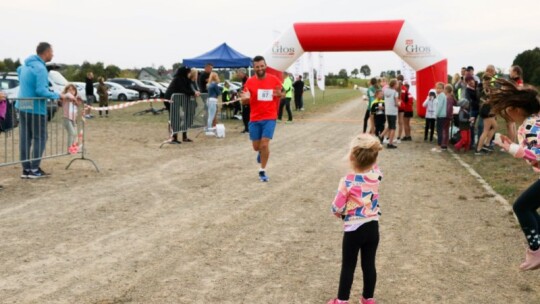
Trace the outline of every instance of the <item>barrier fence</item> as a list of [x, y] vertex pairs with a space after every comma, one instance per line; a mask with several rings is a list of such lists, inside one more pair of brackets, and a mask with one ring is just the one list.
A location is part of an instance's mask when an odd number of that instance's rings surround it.
[[171, 96], [169, 116], [169, 125], [171, 138], [161, 144], [160, 149], [164, 144], [171, 143], [172, 135], [191, 130], [200, 130], [199, 134], [209, 126], [212, 126], [212, 122], [217, 116], [219, 105], [226, 105], [233, 104], [240, 101], [238, 99], [227, 102], [217, 102], [217, 100], [208, 99], [208, 94], [204, 93], [197, 97], [176, 93]]
[[85, 122], [82, 116], [82, 106], [76, 106], [79, 114], [75, 117], [76, 125], [75, 134], [69, 132], [64, 121], [64, 111], [58, 101], [50, 100], [43, 98], [16, 98], [0, 102], [5, 102], [5, 117], [0, 119], [0, 142], [2, 146], [0, 152], [0, 167], [21, 164], [26, 162], [31, 163], [45, 159], [67, 156], [76, 154], [81, 156], [71, 160], [65, 169], [68, 169], [75, 160], [85, 160], [90, 161], [99, 173], [99, 169], [94, 161], [85, 157], [84, 132]]
[[[20, 98], [10, 99], [5, 101], [6, 110], [5, 117], [0, 119], [0, 167], [71, 155], [81, 155], [79, 157], [72, 159], [66, 167], [67, 170], [75, 160], [85, 160], [91, 162], [99, 173], [99, 168], [93, 160], [86, 158], [84, 109], [87, 108], [94, 111], [105, 110], [118, 110], [127, 108], [139, 103], [149, 103], [162, 102], [169, 103], [169, 126], [170, 136], [190, 130], [198, 130], [203, 131], [207, 126], [213, 124], [209, 119], [209, 111], [216, 118], [219, 105], [227, 105], [239, 102], [238, 99], [227, 102], [210, 101], [210, 108], [207, 93], [196, 97], [183, 94], [173, 94], [171, 100], [159, 99], [151, 99], [125, 103], [105, 107], [77, 106], [76, 125], [76, 132], [75, 139], [66, 125], [63, 106], [57, 101], [42, 98]], [[43, 115], [28, 114], [40, 112], [47, 114]], [[170, 139], [161, 144], [160, 148], [165, 144], [170, 143]]]

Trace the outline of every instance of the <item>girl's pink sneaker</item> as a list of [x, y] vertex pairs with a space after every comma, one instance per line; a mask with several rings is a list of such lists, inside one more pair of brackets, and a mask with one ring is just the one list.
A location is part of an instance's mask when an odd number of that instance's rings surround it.
[[533, 270], [539, 268], [540, 268], [540, 248], [535, 251], [533, 251], [528, 248], [526, 252], [525, 262], [524, 262], [520, 265], [520, 269], [524, 271], [527, 270]]
[[360, 302], [360, 304], [376, 304], [376, 302], [374, 298], [364, 299], [366, 298], [361, 297]]
[[343, 301], [339, 300], [336, 298], [334, 299], [333, 299], [327, 302], [327, 304], [349, 304], [349, 301]]

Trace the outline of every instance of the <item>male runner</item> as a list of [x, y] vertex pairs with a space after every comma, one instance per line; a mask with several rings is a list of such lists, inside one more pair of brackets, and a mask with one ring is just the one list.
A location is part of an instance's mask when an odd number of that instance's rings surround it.
[[266, 63], [264, 57], [260, 56], [256, 56], [253, 60], [253, 64], [255, 75], [248, 79], [245, 85], [241, 98], [243, 104], [249, 104], [251, 110], [249, 128], [250, 140], [252, 141], [253, 149], [258, 152], [257, 158], [257, 162], [261, 164], [259, 171], [259, 180], [267, 183], [269, 179], [265, 170], [269, 157], [269, 143], [272, 138], [274, 133], [280, 100], [282, 96], [282, 84], [280, 79], [273, 75], [266, 74]]

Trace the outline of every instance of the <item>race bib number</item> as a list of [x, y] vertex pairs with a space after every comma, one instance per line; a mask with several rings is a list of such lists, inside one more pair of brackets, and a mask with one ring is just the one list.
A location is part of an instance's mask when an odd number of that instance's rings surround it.
[[260, 101], [272, 101], [273, 99], [273, 90], [263, 89], [258, 89], [258, 98], [256, 98]]

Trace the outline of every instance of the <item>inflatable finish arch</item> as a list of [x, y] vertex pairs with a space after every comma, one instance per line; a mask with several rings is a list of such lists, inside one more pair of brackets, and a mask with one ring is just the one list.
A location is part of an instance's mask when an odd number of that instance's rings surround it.
[[436, 82], [447, 83], [447, 59], [444, 58], [404, 20], [396, 20], [392, 21], [309, 23], [296, 23], [279, 37], [264, 55], [268, 68], [269, 73], [279, 74], [290, 66], [305, 52], [371, 51], [393, 51], [416, 71], [417, 87], [417, 114], [423, 117], [425, 113], [422, 103], [428, 94], [430, 88], [434, 88]]

